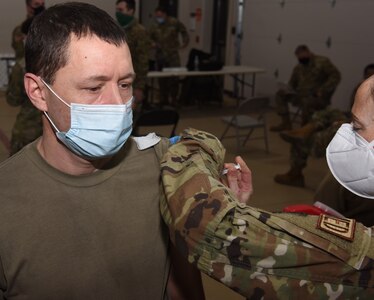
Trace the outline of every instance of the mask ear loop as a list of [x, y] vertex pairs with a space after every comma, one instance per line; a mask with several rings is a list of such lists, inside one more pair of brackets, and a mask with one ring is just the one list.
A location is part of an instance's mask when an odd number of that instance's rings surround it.
[[[49, 90], [51, 92], [62, 102], [67, 106], [70, 108], [72, 107], [67, 103], [58, 95], [55, 92], [41, 77], [39, 77], [40, 79], [43, 83]], [[52, 126], [55, 130], [56, 132], [60, 133], [60, 131], [49, 116], [47, 112], [45, 111], [43, 111], [44, 114], [49, 121]]]
[[52, 126], [55, 130], [55, 131], [59, 133], [60, 132], [51, 119], [46, 111], [43, 111], [44, 114], [49, 121]]
[[129, 101], [125, 104], [126, 110], [126, 112], [130, 112], [128, 111], [132, 110], [132, 106], [134, 101], [134, 96], [132, 96]]
[[51, 92], [62, 102], [67, 106], [70, 108], [71, 108], [71, 105], [70, 105], [66, 102], [58, 95], [57, 94], [44, 80], [40, 77], [39, 77], [40, 79], [43, 83], [49, 90]]

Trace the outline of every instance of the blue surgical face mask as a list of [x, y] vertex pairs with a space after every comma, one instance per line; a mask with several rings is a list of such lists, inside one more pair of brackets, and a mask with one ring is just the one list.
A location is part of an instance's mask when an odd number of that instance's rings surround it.
[[161, 17], [156, 17], [155, 19], [157, 23], [162, 24], [165, 22], [165, 18]]
[[132, 98], [126, 104], [120, 105], [99, 105], [70, 103], [70, 105], [54, 92], [50, 86], [42, 80], [48, 89], [61, 101], [70, 108], [71, 114], [71, 128], [66, 132], [61, 132], [55, 125], [46, 111], [44, 113], [56, 131], [57, 138], [67, 147], [73, 152], [79, 156], [90, 159], [96, 159], [111, 156], [118, 152], [125, 143], [131, 134], [133, 118], [132, 115]]

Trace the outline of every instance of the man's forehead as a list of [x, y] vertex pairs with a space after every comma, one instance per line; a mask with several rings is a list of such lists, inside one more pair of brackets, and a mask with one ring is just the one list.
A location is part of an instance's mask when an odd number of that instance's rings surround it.
[[124, 1], [119, 2], [116, 6], [118, 7], [116, 8], [127, 9], [127, 3]]
[[32, 0], [30, 3], [31, 6], [42, 5], [43, 5], [45, 1], [43, 0]]

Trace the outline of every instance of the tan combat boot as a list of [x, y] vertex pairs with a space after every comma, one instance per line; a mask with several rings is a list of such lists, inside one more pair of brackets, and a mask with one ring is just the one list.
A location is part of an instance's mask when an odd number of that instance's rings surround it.
[[305, 186], [304, 177], [302, 173], [302, 169], [294, 167], [291, 167], [291, 168], [287, 173], [283, 174], [278, 174], [274, 177], [274, 181], [280, 184], [298, 187], [303, 187]]
[[282, 115], [282, 120], [281, 124], [275, 126], [271, 126], [270, 129], [272, 131], [279, 132], [277, 131], [291, 130], [292, 128], [292, 123], [291, 123], [289, 115], [288, 114], [286, 115]]
[[315, 124], [311, 122], [309, 123], [308, 123], [302, 127], [293, 130], [281, 132], [280, 134], [281, 138], [287, 142], [291, 143], [304, 141], [305, 140], [311, 136], [316, 130], [317, 129]]

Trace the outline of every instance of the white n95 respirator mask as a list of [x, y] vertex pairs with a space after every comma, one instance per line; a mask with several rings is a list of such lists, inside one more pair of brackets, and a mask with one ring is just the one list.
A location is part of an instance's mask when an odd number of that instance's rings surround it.
[[328, 165], [332, 173], [338, 182], [350, 191], [359, 196], [366, 198], [374, 199], [374, 141], [368, 142], [356, 132], [353, 129], [352, 124], [343, 124], [339, 129], [331, 141], [326, 150], [326, 157]]

